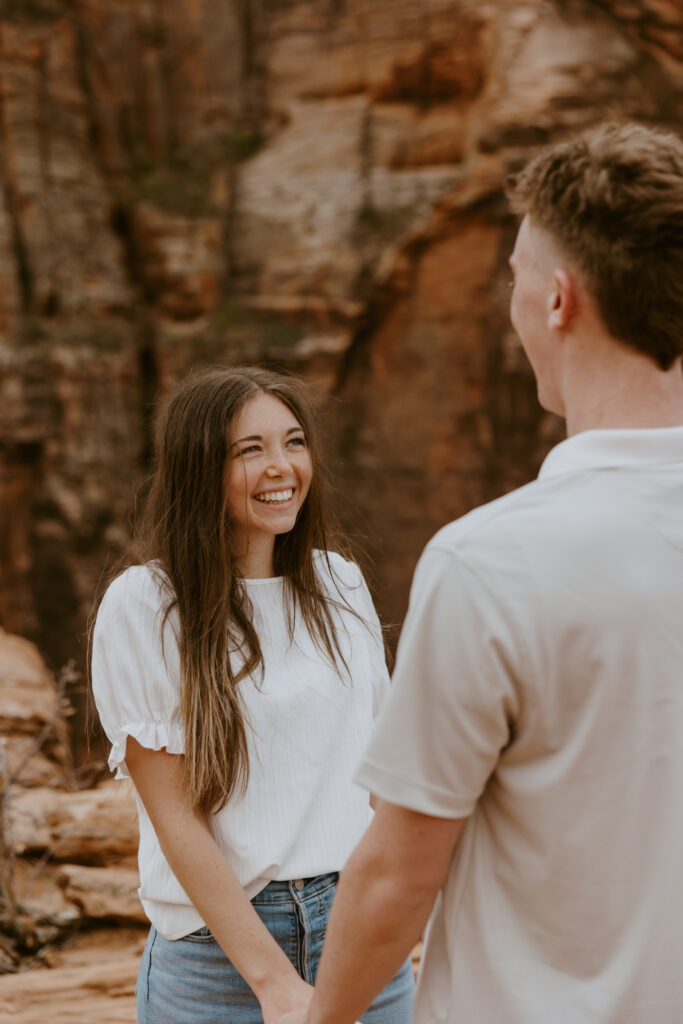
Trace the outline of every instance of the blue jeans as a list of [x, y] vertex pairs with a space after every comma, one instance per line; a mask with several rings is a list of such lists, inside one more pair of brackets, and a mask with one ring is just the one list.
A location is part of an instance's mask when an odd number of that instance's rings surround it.
[[[136, 987], [138, 1024], [263, 1024], [260, 1006], [253, 993], [206, 927], [175, 941], [165, 940], [152, 926], [144, 951]], [[301, 977], [311, 984], [315, 981], [338, 875], [334, 873], [304, 880], [272, 882], [253, 899], [252, 903], [263, 922], [285, 952]], [[410, 961], [406, 961], [401, 970], [361, 1018], [363, 1024], [411, 1024], [414, 981]]]

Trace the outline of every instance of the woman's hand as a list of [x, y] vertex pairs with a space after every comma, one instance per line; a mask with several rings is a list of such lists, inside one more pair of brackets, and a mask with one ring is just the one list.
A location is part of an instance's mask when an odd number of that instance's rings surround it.
[[263, 1015], [264, 1024], [277, 1024], [278, 1020], [292, 1018], [292, 1022], [297, 1021], [304, 1022], [313, 993], [313, 987], [304, 981], [293, 971], [291, 976], [277, 980], [259, 993], [259, 999]]
[[[276, 1024], [306, 1024], [308, 1017], [307, 1011], [303, 1009], [299, 1010], [294, 1010], [293, 1012], [287, 1013], [281, 1017], [276, 1022]], [[356, 1024], [361, 1024], [361, 1022], [356, 1022]]]
[[295, 1010], [294, 1012], [288, 1013], [281, 1017], [279, 1019], [275, 1024], [306, 1024], [307, 1010]]
[[183, 757], [145, 748], [129, 736], [126, 751], [126, 761], [138, 793], [152, 822], [161, 847], [173, 872], [202, 918], [235, 967], [249, 985], [261, 1004], [265, 1024], [274, 1024], [278, 1017], [295, 1009], [308, 1007], [313, 989], [301, 979], [289, 959], [262, 922], [208, 827], [205, 817], [192, 809], [185, 791]]

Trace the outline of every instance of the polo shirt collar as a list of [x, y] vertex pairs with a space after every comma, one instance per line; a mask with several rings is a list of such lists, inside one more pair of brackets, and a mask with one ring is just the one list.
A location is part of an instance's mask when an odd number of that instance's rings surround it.
[[551, 450], [542, 464], [538, 477], [542, 479], [587, 469], [602, 469], [651, 465], [667, 463], [683, 463], [683, 427], [667, 428], [590, 430], [577, 434], [560, 443]]

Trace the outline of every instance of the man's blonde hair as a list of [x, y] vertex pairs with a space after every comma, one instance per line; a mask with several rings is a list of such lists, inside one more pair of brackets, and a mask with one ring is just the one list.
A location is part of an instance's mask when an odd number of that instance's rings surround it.
[[508, 194], [513, 210], [549, 232], [584, 278], [610, 335], [650, 356], [665, 371], [683, 353], [683, 141], [673, 134], [635, 124], [606, 123], [544, 150], [508, 182]]

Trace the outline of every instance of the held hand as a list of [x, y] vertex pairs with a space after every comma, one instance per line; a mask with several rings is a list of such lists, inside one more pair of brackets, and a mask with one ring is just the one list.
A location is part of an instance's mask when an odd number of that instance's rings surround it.
[[[275, 1024], [306, 1024], [307, 1018], [307, 1010], [302, 1009], [298, 1009], [285, 1014], [276, 1021]], [[360, 1024], [360, 1022], [356, 1022], [356, 1024]]]
[[260, 1000], [264, 1024], [277, 1024], [281, 1020], [289, 1021], [291, 1017], [291, 1024], [304, 1023], [313, 992], [313, 988], [292, 971], [292, 975], [284, 982], [274, 984]]
[[307, 1009], [298, 1009], [283, 1015], [277, 1020], [276, 1024], [306, 1024]]

